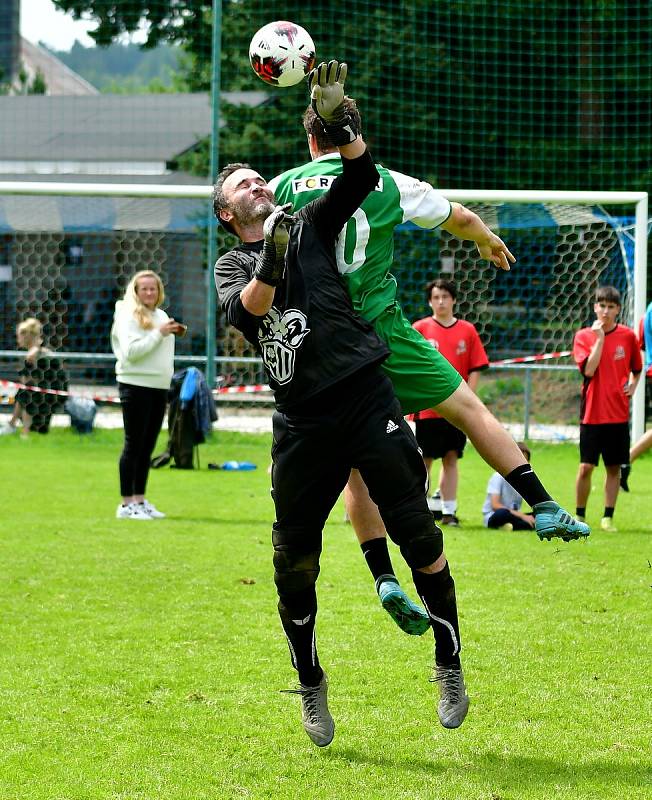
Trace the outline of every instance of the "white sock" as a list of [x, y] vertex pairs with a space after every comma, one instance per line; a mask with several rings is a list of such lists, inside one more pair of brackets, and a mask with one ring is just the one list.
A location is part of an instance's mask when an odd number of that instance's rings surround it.
[[449, 515], [454, 515], [457, 510], [457, 500], [456, 499], [452, 500], [442, 500], [442, 510], [444, 514]]

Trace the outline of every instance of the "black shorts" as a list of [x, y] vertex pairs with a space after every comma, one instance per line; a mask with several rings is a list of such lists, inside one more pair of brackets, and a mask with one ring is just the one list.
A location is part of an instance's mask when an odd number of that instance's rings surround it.
[[628, 423], [615, 423], [611, 424], [580, 424], [580, 462], [597, 466], [601, 455], [605, 466], [627, 464], [629, 461], [630, 435]]
[[[396, 541], [390, 521], [399, 517], [410, 522], [411, 534], [433, 539], [440, 534], [428, 510], [425, 495], [427, 474], [412, 431], [406, 421], [389, 379], [377, 369], [357, 383], [340, 382], [333, 391], [323, 392], [318, 401], [307, 401], [300, 414], [286, 414], [277, 411], [273, 416], [272, 475], [272, 492], [276, 513], [273, 534], [274, 543], [311, 552], [321, 550], [322, 529], [335, 503], [348, 480], [351, 468], [358, 469], [381, 513], [391, 538]], [[438, 553], [433, 543], [432, 554], [415, 567], [431, 564]]]
[[458, 458], [462, 458], [467, 438], [463, 432], [443, 418], [428, 418], [415, 420], [416, 438], [425, 458], [440, 459], [447, 453], [451, 451], [457, 451]]

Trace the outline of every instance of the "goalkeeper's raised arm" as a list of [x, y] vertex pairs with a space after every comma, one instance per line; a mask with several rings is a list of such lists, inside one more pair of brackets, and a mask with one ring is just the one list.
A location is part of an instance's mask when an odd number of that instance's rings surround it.
[[321, 121], [327, 136], [345, 159], [354, 159], [363, 154], [366, 148], [355, 120], [344, 105], [344, 85], [347, 74], [347, 65], [333, 60], [327, 63], [322, 62], [311, 72], [308, 79], [311, 98], [311, 106]]

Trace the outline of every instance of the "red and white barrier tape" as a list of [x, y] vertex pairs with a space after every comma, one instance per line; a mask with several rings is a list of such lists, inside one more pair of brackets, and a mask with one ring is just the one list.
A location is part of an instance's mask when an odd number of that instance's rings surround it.
[[[24, 389], [38, 393], [67, 397], [74, 393], [62, 390], [48, 389], [39, 387], [31, 386], [18, 382], [0, 379], [0, 388], [9, 388]], [[237, 386], [222, 387], [214, 390], [214, 393], [223, 394], [253, 393], [270, 391], [270, 386], [260, 384], [259, 385]], [[88, 397], [96, 401], [108, 403], [120, 403], [119, 397], [107, 395], [92, 395], [88, 394], [80, 395], [74, 395]]]
[[[549, 353], [506, 359], [490, 362], [489, 366], [494, 367], [511, 364], [528, 363], [556, 359], [570, 356], [572, 351], [561, 351], [559, 352]], [[271, 391], [270, 386], [263, 384], [247, 385], [221, 387], [214, 390], [215, 394], [247, 394], [267, 392]], [[0, 388], [10, 388], [25, 389], [40, 393], [68, 397], [71, 393], [67, 391], [41, 388], [27, 385], [17, 382], [0, 379]], [[77, 395], [80, 396], [89, 397], [94, 400], [105, 403], [120, 403], [119, 397], [104, 395]]]
[[218, 394], [227, 394], [250, 393], [264, 392], [271, 391], [270, 387], [267, 385], [260, 385], [252, 385], [234, 386], [222, 387], [215, 390]]
[[[71, 396], [73, 393], [63, 390], [48, 389], [24, 384], [19, 382], [11, 381], [0, 379], [0, 388], [11, 388], [22, 389], [38, 393], [66, 397]], [[87, 397], [96, 401], [111, 403], [120, 403], [119, 397], [105, 395], [75, 394], [75, 396], [82, 397]]]
[[571, 356], [572, 352], [570, 351], [563, 351], [559, 352], [550, 353], [506, 359], [490, 362], [490, 366], [500, 366], [509, 364], [526, 363], [547, 360]]

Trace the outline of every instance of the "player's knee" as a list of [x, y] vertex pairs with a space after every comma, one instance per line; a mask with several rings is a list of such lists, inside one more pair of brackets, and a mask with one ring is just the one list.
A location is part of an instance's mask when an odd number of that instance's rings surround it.
[[579, 477], [583, 479], [590, 478], [594, 469], [594, 465], [586, 463], [581, 463], [579, 469]]
[[403, 557], [410, 568], [417, 569], [431, 565], [440, 557], [443, 551], [443, 535], [441, 531], [436, 525], [430, 511], [418, 509], [401, 509], [388, 516], [385, 521], [388, 532], [393, 541], [399, 546]]
[[407, 564], [413, 569], [419, 569], [434, 564], [441, 556], [443, 552], [443, 536], [441, 530], [435, 525], [433, 520], [433, 530], [412, 537], [400, 545], [401, 552]]
[[300, 552], [291, 547], [281, 544], [275, 544], [273, 560], [274, 568], [274, 579], [280, 596], [304, 592], [315, 585], [320, 569], [319, 565], [320, 551]]

